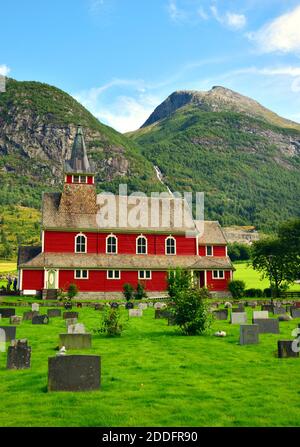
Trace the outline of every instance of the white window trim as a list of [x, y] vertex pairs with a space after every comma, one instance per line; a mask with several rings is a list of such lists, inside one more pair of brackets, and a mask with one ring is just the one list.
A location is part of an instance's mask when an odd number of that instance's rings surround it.
[[[109, 234], [106, 238], [106, 254], [118, 254], [118, 237], [115, 235], [111, 233], [112, 234]], [[114, 253], [108, 252], [108, 238], [111, 238], [109, 237], [114, 237], [116, 240], [116, 252]]]
[[[204, 246], [206, 247], [206, 256], [214, 256], [214, 246], [212, 245], [208, 245]], [[208, 255], [207, 253], [208, 249], [207, 251], [208, 246], [211, 247], [211, 255]]]
[[[74, 272], [74, 279], [86, 280], [89, 279], [89, 270], [87, 269], [75, 269]], [[86, 271], [87, 273], [87, 277], [82, 277], [82, 271]], [[80, 277], [76, 277], [76, 272], [79, 271], [80, 273]]]
[[[140, 255], [147, 254], [148, 254], [148, 242], [147, 237], [141, 234], [142, 235], [139, 235], [136, 239], [136, 254]], [[138, 253], [138, 240], [142, 238], [145, 239], [146, 243], [146, 249], [145, 253]]]
[[[88, 182], [88, 175], [82, 174], [84, 175], [77, 174], [79, 175], [72, 175], [72, 183], [77, 184], [87, 184]], [[74, 182], [74, 177], [78, 177], [79, 181], [78, 182]], [[82, 178], [83, 177], [85, 177], [85, 181], [83, 183]]]
[[[78, 233], [75, 237], [75, 241], [74, 252], [77, 253], [87, 253], [87, 237], [86, 235], [82, 233]], [[76, 249], [77, 243], [77, 237], [80, 237], [78, 236], [83, 236], [85, 239], [85, 251], [77, 251], [77, 247]]]
[[[169, 236], [165, 239], [165, 255], [172, 256], [176, 255], [177, 251], [177, 248], [176, 239], [172, 236], [171, 235]], [[167, 242], [169, 239], [173, 239], [174, 240], [174, 244], [175, 252], [173, 253], [167, 253]]]
[[[212, 278], [215, 279], [221, 279], [221, 280], [225, 279], [225, 271], [223, 270], [213, 270], [212, 273]], [[223, 276], [221, 278], [220, 276], [220, 272], [223, 272]], [[217, 272], [217, 276], [214, 275], [215, 272]]]
[[[109, 280], [120, 280], [121, 278], [121, 270], [120, 270], [111, 269], [107, 270], [106, 274], [106, 278]], [[109, 271], [112, 271], [113, 272], [113, 276], [112, 278], [110, 277], [109, 276]], [[119, 272], [119, 277], [115, 277], [115, 272], [119, 271], [117, 272]]]
[[[141, 280], [151, 280], [152, 278], [152, 271], [150, 270], [139, 270], [138, 273], [138, 279]], [[144, 272], [144, 276], [146, 273], [146, 271], [150, 272], [150, 277], [147, 278], [147, 277], [142, 278], [140, 275], [141, 272]]]

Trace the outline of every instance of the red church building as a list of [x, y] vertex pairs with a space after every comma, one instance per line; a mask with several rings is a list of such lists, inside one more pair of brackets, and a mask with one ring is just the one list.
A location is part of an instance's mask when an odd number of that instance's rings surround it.
[[[59, 289], [66, 290], [71, 283], [77, 284], [80, 298], [120, 298], [124, 284], [129, 283], [135, 286], [142, 281], [148, 296], [161, 296], [166, 294], [168, 272], [177, 267], [189, 269], [196, 285], [208, 287], [213, 295], [228, 296], [228, 281], [232, 279], [233, 267], [227, 253], [227, 243], [219, 223], [214, 221], [204, 221], [201, 229], [198, 221], [194, 221], [194, 231], [191, 237], [191, 228], [186, 228], [184, 224], [176, 222], [175, 212], [184, 200], [172, 197], [140, 198], [140, 211], [148, 210], [156, 224], [140, 218], [139, 225], [130, 225], [126, 219], [122, 221], [121, 217], [131, 216], [138, 217], [138, 212], [135, 212], [136, 203], [124, 196], [104, 193], [97, 196], [95, 182], [95, 173], [92, 165], [88, 159], [82, 130], [79, 126], [73, 145], [71, 159], [65, 162], [63, 193], [44, 193], [42, 207], [41, 247], [19, 247], [18, 263], [20, 292], [24, 294], [35, 294], [43, 292], [43, 296], [49, 296]], [[164, 210], [169, 212], [170, 219], [164, 219]], [[107, 218], [107, 213], [114, 214], [112, 219]], [[109, 209], [108, 203], [112, 203]]]

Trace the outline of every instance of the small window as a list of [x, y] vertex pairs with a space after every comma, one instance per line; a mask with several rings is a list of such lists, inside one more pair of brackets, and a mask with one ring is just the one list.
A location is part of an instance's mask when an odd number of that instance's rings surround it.
[[87, 183], [87, 176], [81, 175], [80, 178], [80, 183]]
[[117, 237], [113, 235], [111, 235], [106, 238], [106, 253], [111, 254], [116, 254], [117, 252]]
[[76, 175], [74, 175], [73, 178], [73, 183], [80, 183], [80, 176]]
[[149, 270], [143, 270], [138, 272], [138, 279], [151, 279], [152, 275], [152, 272]]
[[165, 252], [168, 255], [175, 255], [176, 253], [176, 240], [171, 236], [170, 236], [166, 239]]
[[214, 270], [213, 273], [213, 279], [224, 279], [225, 275], [224, 276], [224, 271], [222, 270]]
[[108, 270], [107, 273], [107, 279], [120, 279], [121, 277], [120, 271], [118, 270]]
[[213, 256], [213, 248], [210, 244], [209, 246], [206, 246], [206, 256]]
[[75, 279], [88, 279], [88, 271], [86, 270], [75, 270]]
[[85, 235], [81, 234], [80, 234], [76, 236], [75, 241], [75, 252], [78, 253], [86, 253], [87, 249], [87, 239]]
[[147, 254], [147, 241], [146, 237], [142, 236], [139, 236], [136, 241], [136, 253], [139, 254]]

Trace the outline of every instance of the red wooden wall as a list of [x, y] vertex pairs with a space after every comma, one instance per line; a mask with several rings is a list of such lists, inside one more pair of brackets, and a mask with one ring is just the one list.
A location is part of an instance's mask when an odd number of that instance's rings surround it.
[[[213, 256], [222, 257], [226, 256], [226, 246], [223, 246], [213, 245]], [[199, 246], [199, 255], [202, 256], [206, 256], [206, 246], [200, 245]]]
[[23, 270], [22, 283], [22, 290], [40, 290], [44, 288], [44, 270]]
[[207, 271], [207, 287], [214, 291], [223, 291], [228, 290], [228, 283], [230, 280], [230, 271], [226, 271], [224, 272], [225, 278], [223, 279], [213, 279], [213, 275], [212, 271]]

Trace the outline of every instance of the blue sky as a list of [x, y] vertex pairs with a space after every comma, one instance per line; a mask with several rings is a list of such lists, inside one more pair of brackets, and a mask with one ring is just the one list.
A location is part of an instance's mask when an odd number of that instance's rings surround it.
[[67, 0], [11, 0], [0, 4], [0, 72], [19, 80], [35, 80], [55, 85], [74, 96], [103, 122], [122, 132], [136, 129], [141, 125], [156, 106], [175, 90], [184, 89], [208, 90], [215, 85], [222, 85], [249, 96], [281, 115], [300, 122], [300, 1], [291, 0]]

